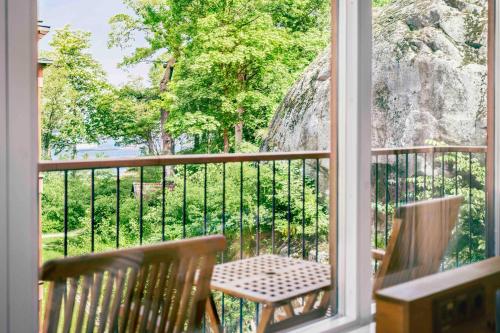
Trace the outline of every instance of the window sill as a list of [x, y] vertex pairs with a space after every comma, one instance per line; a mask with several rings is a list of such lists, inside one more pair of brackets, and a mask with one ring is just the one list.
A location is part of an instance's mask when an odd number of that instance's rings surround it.
[[340, 317], [337, 317], [319, 320], [311, 323], [305, 323], [299, 327], [289, 331], [290, 333], [323, 332], [334, 333], [343, 332], [368, 333], [375, 332], [374, 325], [373, 323], [366, 326], [360, 326], [362, 325], [366, 325], [366, 322], [362, 323], [351, 317], [344, 316]]
[[368, 325], [366, 321], [362, 323], [352, 317], [346, 316], [338, 316], [330, 318], [317, 320], [313, 322], [304, 323], [304, 324], [290, 331], [292, 333], [320, 332], [337, 333], [343, 332], [350, 333], [375, 333], [375, 322], [376, 304], [374, 301], [371, 305], [371, 321]]

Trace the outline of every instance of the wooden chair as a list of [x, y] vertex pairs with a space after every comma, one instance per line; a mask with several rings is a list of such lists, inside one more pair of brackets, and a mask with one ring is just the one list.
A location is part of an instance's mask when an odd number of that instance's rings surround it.
[[413, 203], [399, 207], [396, 211], [393, 223], [391, 236], [385, 251], [379, 249], [371, 251], [373, 259], [382, 261], [374, 281], [373, 289], [374, 293], [378, 290], [411, 280], [433, 274], [438, 272], [444, 255], [450, 241], [452, 232], [458, 218], [460, 205], [464, 199], [460, 196], [448, 197]]
[[199, 331], [207, 302], [209, 298], [209, 287], [217, 253], [224, 250], [226, 242], [224, 236], [208, 236], [141, 247], [55, 260], [44, 263], [41, 274], [41, 280], [48, 281], [48, 296], [46, 300], [43, 332], [166, 332]]

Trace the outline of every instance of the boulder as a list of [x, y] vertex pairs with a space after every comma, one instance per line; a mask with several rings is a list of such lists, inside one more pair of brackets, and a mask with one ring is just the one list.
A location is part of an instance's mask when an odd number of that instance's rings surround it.
[[310, 150], [326, 150], [329, 146], [329, 135], [319, 135], [319, 133], [329, 133], [329, 108], [330, 68], [329, 64], [330, 58], [330, 53], [328, 49], [322, 53], [305, 71], [301, 77], [290, 90], [281, 104], [278, 108], [273, 118], [266, 138], [263, 143], [262, 150], [267, 151], [287, 151]]
[[[424, 145], [432, 141], [448, 144], [467, 145], [483, 145], [486, 139], [487, 7], [485, 0], [398, 0], [374, 11], [373, 21], [372, 120], [372, 147], [395, 147]], [[290, 90], [275, 114], [262, 147], [263, 151], [325, 150], [329, 149], [329, 70], [329, 51], [324, 51], [306, 70]]]

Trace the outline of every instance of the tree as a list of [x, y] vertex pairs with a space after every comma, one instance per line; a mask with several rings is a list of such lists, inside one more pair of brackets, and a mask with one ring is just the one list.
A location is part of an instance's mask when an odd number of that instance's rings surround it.
[[99, 132], [95, 130], [94, 118], [97, 112], [101, 96], [110, 88], [106, 81], [105, 74], [100, 65], [88, 52], [90, 45], [90, 33], [79, 31], [72, 31], [68, 25], [61, 29], [56, 31], [50, 45], [52, 50], [45, 55], [54, 62], [45, 71], [45, 84], [42, 90], [41, 143], [42, 157], [49, 160], [53, 154], [58, 154], [64, 151], [69, 151], [73, 157], [76, 153], [76, 145], [85, 142], [99, 142]]
[[148, 155], [157, 155], [161, 153], [161, 149], [158, 145], [160, 134], [158, 119], [164, 103], [162, 96], [158, 94], [158, 89], [145, 87], [141, 81], [132, 81], [122, 87], [115, 89], [102, 98], [98, 110], [100, 128], [99, 131], [108, 137], [113, 138], [118, 144], [125, 145], [139, 145], [145, 147], [145, 153]]
[[[175, 136], [169, 123], [181, 125], [185, 123], [190, 127], [183, 127], [188, 133], [194, 124], [197, 132], [210, 120], [222, 135], [221, 145], [226, 153], [231, 149], [230, 136], [233, 131], [236, 150], [245, 137], [255, 142], [256, 130], [267, 127], [271, 114], [290, 84], [326, 44], [328, 39], [328, 0], [266, 0], [246, 1], [238, 0], [228, 1], [222, 0], [202, 1], [180, 0], [129, 0], [125, 2], [134, 12], [135, 16], [120, 14], [111, 19], [112, 29], [109, 46], [129, 47], [134, 40], [136, 31], [144, 33], [148, 46], [135, 48], [131, 56], [125, 57], [122, 65], [132, 65], [142, 61], [150, 61], [157, 67], [164, 66], [163, 74], [159, 79], [159, 93], [165, 95], [167, 104], [162, 110], [160, 120], [164, 153], [171, 153]], [[209, 138], [210, 134], [205, 132], [202, 136]], [[189, 122], [182, 122], [189, 117]]]
[[[163, 1], [157, 0], [124, 0], [125, 4], [134, 12], [134, 16], [126, 14], [117, 14], [110, 19], [112, 30], [110, 34], [109, 47], [115, 47], [128, 48], [135, 39], [135, 34], [139, 32], [144, 34], [148, 43], [148, 47], [136, 47], [133, 53], [123, 59], [122, 66], [128, 66], [147, 61], [161, 64], [164, 68], [163, 74], [158, 85], [160, 95], [168, 92], [173, 75], [174, 67], [185, 45], [189, 41], [190, 31], [195, 28], [196, 15], [203, 12], [205, 5], [203, 0], [167, 0]], [[172, 154], [174, 147], [174, 139], [171, 132], [167, 131], [167, 125], [170, 115], [170, 111], [165, 105], [160, 111], [160, 127], [162, 142], [162, 154]]]
[[[318, 22], [319, 18], [312, 23], [301, 25], [296, 23], [304, 20], [297, 17], [292, 23], [286, 22], [276, 7], [275, 1], [262, 0], [249, 2], [236, 0], [229, 2], [221, 1], [218, 10], [206, 14], [203, 18], [199, 18], [196, 31], [179, 62], [173, 92], [175, 99], [174, 109], [181, 116], [194, 112], [202, 112], [217, 119], [223, 136], [223, 152], [230, 152], [230, 133], [234, 131], [234, 146], [238, 151], [245, 136], [255, 143], [257, 130], [266, 127], [275, 108], [285, 94], [286, 90], [303, 69], [328, 42], [323, 33], [327, 26], [327, 19], [322, 23]], [[321, 19], [326, 13], [326, 1], [303, 1], [298, 4], [308, 3], [320, 13]], [[304, 10], [296, 7], [296, 11], [303, 14]], [[302, 30], [295, 30], [295, 26], [300, 26]], [[244, 126], [249, 128], [246, 132]]]

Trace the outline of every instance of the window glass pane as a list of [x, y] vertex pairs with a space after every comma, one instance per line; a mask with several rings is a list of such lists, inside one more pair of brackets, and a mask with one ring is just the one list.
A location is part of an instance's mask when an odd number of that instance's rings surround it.
[[487, 1], [439, 1], [373, 0], [372, 109], [372, 246], [374, 250], [373, 271], [375, 278], [375, 289], [381, 288], [483, 259], [486, 255], [486, 181], [487, 85], [487, 58], [488, 10]]
[[[38, 76], [39, 90], [41, 172], [40, 177], [41, 265], [53, 259], [72, 258], [95, 253], [219, 234], [225, 235], [227, 247], [216, 256], [217, 265], [210, 287], [222, 326], [228, 331], [254, 331], [266, 321], [276, 321], [315, 310], [303, 319], [288, 321], [295, 324], [335, 314], [331, 280], [330, 252], [337, 242], [329, 243], [330, 57], [330, 0], [320, 0], [196, 1], [188, 0], [39, 0], [38, 38], [39, 42]], [[203, 273], [203, 266], [164, 262], [157, 267], [145, 259], [137, 263], [147, 267], [136, 277], [146, 291], [160, 290], [165, 266], [186, 271], [179, 283], [189, 282], [190, 269]], [[100, 277], [104, 289], [120, 274], [133, 286], [133, 267], [116, 265]], [[79, 271], [77, 278], [67, 282], [84, 286], [91, 271]], [[47, 274], [42, 294], [42, 308], [46, 309], [50, 278]], [[75, 301], [86, 297], [83, 287], [77, 287]], [[194, 303], [179, 301], [180, 314]], [[97, 316], [109, 306], [104, 303], [97, 310]], [[163, 311], [160, 305], [155, 309], [153, 300], [151, 311]], [[102, 316], [97, 325], [107, 325]], [[276, 309], [262, 305], [273, 303]]]

